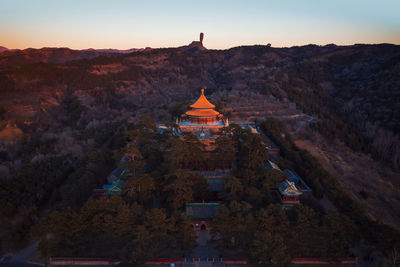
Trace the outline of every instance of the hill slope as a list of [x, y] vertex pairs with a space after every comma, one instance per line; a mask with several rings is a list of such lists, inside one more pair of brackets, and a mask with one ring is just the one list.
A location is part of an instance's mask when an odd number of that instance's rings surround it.
[[[353, 196], [363, 202], [370, 212], [380, 219], [380, 209], [388, 209], [382, 219], [390, 223], [400, 225], [398, 192], [400, 183], [396, 177], [400, 164], [400, 142], [398, 134], [400, 129], [400, 45], [380, 44], [382, 45], [326, 46], [307, 45], [302, 47], [276, 48], [265, 46], [238, 47], [227, 50], [207, 50], [179, 48], [157, 49], [126, 54], [71, 50], [67, 48], [14, 51], [6, 51], [0, 54], [0, 103], [1, 129], [13, 128], [25, 135], [41, 137], [43, 133], [50, 134], [58, 139], [57, 153], [71, 152], [70, 144], [75, 142], [84, 150], [88, 144], [77, 140], [77, 131], [112, 121], [134, 121], [147, 114], [160, 122], [170, 121], [184, 111], [189, 103], [198, 96], [200, 87], [206, 86], [208, 96], [218, 109], [236, 121], [262, 120], [266, 116], [272, 116], [286, 123], [287, 133], [293, 133], [299, 141], [307, 141], [325, 151], [329, 150], [336, 155], [354, 155], [355, 159], [368, 158], [362, 161], [350, 160], [351, 164], [362, 164], [372, 161], [365, 169], [373, 168], [365, 182], [364, 189], [372, 192], [375, 186], [378, 191], [367, 200], [359, 196], [359, 179], [354, 178], [355, 166], [348, 169], [342, 166], [337, 173]], [[18, 146], [6, 139], [2, 148], [8, 152], [2, 163], [12, 175], [16, 168], [14, 161], [21, 158]], [[328, 158], [328, 163], [334, 166], [340, 165], [338, 159]], [[37, 152], [31, 152], [24, 160], [31, 160]], [[313, 147], [303, 146], [311, 151]]]

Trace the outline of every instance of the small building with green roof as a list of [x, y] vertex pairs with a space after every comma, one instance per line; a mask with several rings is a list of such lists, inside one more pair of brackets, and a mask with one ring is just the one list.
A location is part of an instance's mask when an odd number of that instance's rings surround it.
[[192, 227], [196, 230], [208, 230], [210, 226], [209, 225], [210, 220], [212, 219], [217, 212], [220, 206], [220, 203], [214, 202], [210, 202], [206, 203], [186, 203], [185, 206], [185, 213], [187, 217], [191, 219], [191, 223]]

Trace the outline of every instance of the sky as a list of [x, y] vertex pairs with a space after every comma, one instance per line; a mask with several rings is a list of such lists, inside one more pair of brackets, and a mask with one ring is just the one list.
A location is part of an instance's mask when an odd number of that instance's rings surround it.
[[334, 43], [340, 45], [349, 45], [357, 43], [389, 43], [400, 44], [400, 0], [187, 0], [69, 0], [0, 0], [0, 46], [11, 48], [69, 47], [73, 49], [102, 48], [122, 49], [152, 47], [175, 47], [185, 45], [199, 38], [199, 33], [204, 31], [205, 37], [203, 43], [208, 49], [225, 49], [241, 45], [270, 44], [274, 47], [285, 47], [310, 44], [324, 45]]

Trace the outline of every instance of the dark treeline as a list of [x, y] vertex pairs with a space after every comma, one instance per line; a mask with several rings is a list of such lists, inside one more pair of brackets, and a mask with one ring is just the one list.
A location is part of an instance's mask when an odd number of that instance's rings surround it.
[[232, 139], [238, 153], [237, 163], [226, 183], [224, 190], [219, 194], [222, 199], [222, 205], [212, 222], [212, 232], [213, 240], [223, 255], [229, 251], [234, 251], [238, 255], [249, 258], [253, 264], [269, 265], [272, 261], [279, 264], [289, 264], [292, 258], [299, 257], [317, 257], [332, 260], [351, 255], [349, 250], [357, 241], [357, 231], [355, 225], [346, 215], [339, 212], [322, 213], [318, 207], [302, 205], [286, 211], [279, 202], [277, 190], [278, 184], [288, 178], [278, 170], [265, 168], [264, 164], [268, 158], [265, 141], [258, 135], [242, 129], [234, 124], [227, 128], [228, 137]]
[[[77, 87], [83, 90], [90, 90], [97, 87], [112, 86], [113, 81], [134, 80], [138, 80], [141, 76], [141, 69], [133, 64], [127, 64], [125, 69], [119, 72], [108, 74], [94, 74], [97, 64], [110, 64], [118, 62], [118, 58], [101, 56], [96, 58], [73, 61], [64, 64], [48, 63], [38, 63], [26, 64], [6, 69], [0, 69], [0, 77], [1, 93], [30, 92], [42, 87], [51, 87], [63, 85], [67, 85], [71, 88]], [[18, 77], [18, 80], [23, 80], [28, 82], [22, 83], [9, 78], [12, 77]]]
[[[264, 163], [268, 156], [260, 137], [242, 129], [235, 125], [226, 129], [227, 134], [216, 139], [216, 150], [211, 153], [205, 151], [203, 146], [195, 136], [189, 136], [182, 140], [167, 132], [159, 134], [152, 119], [144, 118], [125, 132], [127, 145], [115, 153], [115, 159], [131, 157], [121, 165], [129, 170], [122, 182], [125, 186], [120, 196], [92, 199], [77, 210], [78, 204], [70, 203], [70, 207], [58, 206], [57, 210], [45, 216], [37, 226], [36, 237], [40, 239], [40, 249], [43, 255], [64, 256], [103, 256], [119, 258], [135, 258], [139, 263], [152, 258], [174, 256], [181, 257], [194, 247], [196, 238], [188, 220], [182, 213], [185, 203], [207, 201], [213, 197], [203, 176], [189, 172], [184, 166], [203, 166], [204, 161], [212, 157], [215, 163], [223, 164], [236, 160], [238, 170], [245, 167], [247, 174], [243, 173], [242, 177], [247, 177], [243, 182], [253, 185], [243, 191], [242, 197], [251, 199], [252, 204], [262, 204], [263, 193], [268, 192], [268, 202], [273, 201], [268, 191], [275, 186], [273, 181], [264, 183], [258, 174], [263, 173]], [[228, 196], [234, 189], [231, 182], [234, 178], [228, 180], [228, 187], [221, 193], [221, 197]], [[68, 224], [69, 220], [76, 220], [76, 229]], [[264, 191], [256, 188], [264, 184]], [[149, 240], [143, 241], [148, 234]], [[116, 226], [120, 224], [121, 230]]]
[[349, 256], [349, 248], [353, 247], [357, 238], [354, 223], [346, 216], [337, 212], [320, 213], [305, 205], [300, 205], [290, 210], [284, 210], [280, 204], [270, 204], [260, 209], [253, 206], [247, 201], [239, 201], [227, 201], [219, 210], [213, 221], [212, 232], [221, 251], [232, 250], [238, 254], [248, 257], [252, 263], [266, 265], [271, 264], [271, 261], [284, 265], [289, 264], [292, 258], [299, 257], [316, 257], [334, 261], [339, 258]]
[[[144, 118], [134, 125], [130, 125], [124, 136], [125, 144], [122, 148], [115, 150], [114, 157], [118, 162], [122, 157], [131, 159], [120, 164], [129, 171], [122, 181], [124, 185], [122, 193], [118, 196], [109, 197], [91, 198], [85, 203], [69, 203], [69, 206], [59, 206], [56, 210], [45, 215], [35, 227], [35, 237], [40, 240], [39, 248], [43, 256], [106, 257], [124, 259], [135, 259], [138, 265], [152, 258], [165, 257], [181, 257], [195, 246], [196, 236], [188, 220], [182, 213], [183, 203], [206, 200], [210, 193], [206, 181], [203, 176], [191, 173], [186, 170], [175, 168], [173, 162], [178, 160], [170, 155], [177, 154], [174, 150], [179, 148], [172, 145], [177, 140], [170, 133], [158, 134], [155, 123], [151, 118]], [[88, 180], [84, 171], [75, 174], [77, 178]], [[101, 165], [101, 161], [96, 162]]]
[[[54, 210], [67, 207], [78, 209], [84, 204], [91, 195], [94, 188], [103, 184], [107, 175], [115, 165], [111, 151], [120, 146], [122, 125], [118, 123], [104, 124], [96, 131], [86, 134], [85, 138], [92, 138], [97, 142], [92, 150], [79, 159], [69, 154], [61, 156], [51, 156], [29, 163], [19, 170], [14, 177], [0, 182], [0, 222], [3, 228], [8, 230], [6, 234], [2, 236], [2, 249], [11, 250], [20, 248], [30, 242], [32, 225], [36, 224], [42, 215]], [[27, 156], [39, 152], [51, 151], [52, 140], [44, 142], [34, 138], [23, 140], [23, 147], [26, 154], [23, 158], [30, 158]]]
[[[332, 79], [330, 72], [326, 70], [327, 66], [308, 63], [303, 63], [293, 67], [289, 71], [291, 75], [288, 76], [288, 81], [280, 81], [280, 86], [284, 88], [289, 99], [301, 107], [304, 113], [319, 117], [320, 121], [310, 124], [312, 129], [319, 132], [328, 139], [338, 139], [354, 150], [366, 153], [374, 153], [370, 139], [361, 134], [361, 131], [354, 126], [348, 119], [348, 118], [337, 112], [338, 108], [332, 100], [331, 96], [325, 91], [320, 88], [318, 84], [324, 81]], [[315, 89], [305, 90], [300, 94], [297, 87], [299, 82], [298, 78], [307, 83], [312, 85]], [[283, 75], [277, 74], [278, 78]]]
[[36, 233], [42, 237], [38, 247], [43, 256], [105, 257], [123, 259], [135, 258], [137, 266], [154, 257], [169, 257], [173, 255], [177, 255], [194, 246], [195, 242], [195, 236], [186, 217], [178, 213], [167, 215], [164, 209], [145, 209], [136, 202], [129, 204], [121, 196], [116, 196], [109, 198], [102, 198], [97, 200], [91, 199], [78, 211], [67, 209], [60, 211], [55, 211], [43, 218]]
[[[229, 251], [250, 259], [253, 263], [269, 264], [273, 261], [280, 264], [288, 264], [293, 257], [318, 257], [333, 260], [351, 255], [350, 250], [362, 239], [379, 246], [384, 252], [397, 245], [397, 233], [388, 227], [371, 221], [357, 203], [346, 194], [334, 178], [325, 171], [311, 155], [296, 148], [289, 137], [281, 137], [282, 125], [270, 119], [260, 125], [270, 138], [280, 146], [283, 159], [278, 165], [296, 170], [312, 188], [317, 197], [325, 195], [333, 201], [338, 211], [325, 212], [310, 204], [305, 203], [286, 211], [278, 202], [277, 185], [287, 177], [278, 170], [265, 168], [265, 162], [268, 158], [266, 145], [261, 137], [234, 124], [224, 129], [223, 134], [216, 139], [215, 151], [206, 152], [202, 143], [193, 135], [182, 140], [169, 131], [159, 133], [153, 120], [145, 117], [134, 124], [120, 128], [112, 125], [103, 129], [81, 131], [81, 138], [93, 137], [98, 145], [77, 165], [68, 156], [40, 161], [31, 165], [1, 187], [2, 213], [10, 219], [21, 213], [21, 208], [25, 209], [24, 218], [14, 235], [14, 239], [30, 236], [33, 240], [39, 240], [39, 249], [43, 257], [52, 256], [134, 258], [139, 265], [151, 258], [168, 257], [182, 257], [192, 250], [196, 243], [196, 235], [184, 213], [184, 203], [214, 200], [204, 176], [189, 172], [188, 166], [200, 169], [207, 160], [213, 159], [214, 164], [234, 161], [233, 168], [222, 192], [217, 195], [222, 204], [211, 223], [213, 241], [223, 256]], [[119, 196], [90, 197], [92, 190], [107, 182], [105, 177], [117, 164], [129, 170], [121, 181], [125, 186]], [[31, 194], [27, 187], [31, 188], [40, 194]], [[120, 161], [121, 157], [129, 160]]]
[[[282, 94], [276, 87], [284, 91], [285, 96], [301, 108], [306, 113], [317, 117], [318, 121], [309, 125], [311, 129], [318, 132], [329, 140], [335, 139], [339, 140], [356, 152], [362, 152], [366, 154], [371, 154], [374, 159], [380, 161], [396, 170], [399, 168], [399, 138], [397, 134], [399, 125], [399, 117], [395, 110], [399, 99], [397, 91], [399, 79], [395, 78], [397, 73], [394, 66], [387, 63], [380, 67], [378, 61], [369, 63], [380, 71], [371, 71], [375, 68], [368, 69], [365, 73], [364, 69], [358, 70], [349, 77], [341, 72], [342, 64], [346, 65], [352, 63], [347, 59], [343, 62], [337, 62], [339, 57], [335, 56], [330, 62], [300, 62], [286, 69], [281, 69], [275, 74], [276, 86], [266, 85], [265, 92], [282, 99]], [[328, 82], [332, 84], [335, 89], [331, 92], [325, 89], [320, 85]], [[398, 56], [392, 59], [394, 65], [398, 60]], [[299, 89], [303, 87], [308, 89]]]
[[291, 139], [290, 135], [282, 136], [284, 126], [281, 122], [271, 119], [267, 119], [261, 126], [262, 130], [280, 147], [282, 157], [281, 164], [292, 168], [301, 175], [308, 185], [312, 188], [314, 195], [321, 198], [325, 195], [329, 199], [333, 202], [339, 212], [349, 217], [356, 226], [358, 232], [362, 239], [378, 246], [378, 248], [386, 253], [390, 253], [393, 248], [400, 246], [400, 234], [393, 228], [378, 221], [372, 221], [365, 211], [341, 186], [335, 178], [327, 172], [311, 154], [306, 151], [297, 148]]

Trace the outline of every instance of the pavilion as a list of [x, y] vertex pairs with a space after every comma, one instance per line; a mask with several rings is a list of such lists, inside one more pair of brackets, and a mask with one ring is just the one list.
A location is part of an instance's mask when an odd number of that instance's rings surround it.
[[229, 126], [228, 120], [220, 113], [215, 110], [215, 105], [211, 104], [205, 96], [204, 93], [204, 89], [201, 89], [201, 94], [197, 101], [190, 106], [191, 110], [187, 111], [184, 115], [183, 113], [178, 123], [179, 129], [183, 135], [190, 134], [190, 133], [195, 135], [201, 140], [208, 140], [215, 139], [219, 134], [222, 128]]
[[278, 189], [280, 194], [281, 200], [282, 203], [289, 206], [295, 204], [299, 204], [300, 202], [300, 195], [302, 195], [302, 192], [297, 189], [294, 182], [288, 181], [290, 180], [285, 180], [278, 185]]

